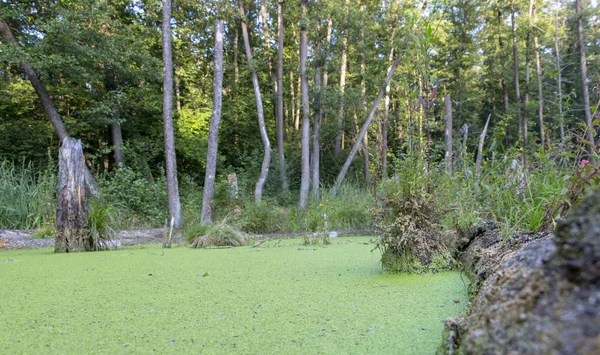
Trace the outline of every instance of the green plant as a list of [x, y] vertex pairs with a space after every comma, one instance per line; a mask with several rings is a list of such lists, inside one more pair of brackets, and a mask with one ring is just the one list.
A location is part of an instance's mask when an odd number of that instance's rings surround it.
[[94, 250], [104, 249], [109, 241], [110, 241], [114, 238], [115, 232], [112, 227], [113, 221], [112, 215], [109, 207], [100, 205], [95, 203], [90, 203], [88, 211], [88, 227], [90, 235], [90, 243]]
[[31, 163], [19, 166], [7, 161], [1, 161], [0, 166], [0, 228], [19, 229], [33, 229], [51, 225], [55, 218], [55, 196], [57, 183], [56, 176], [51, 170], [36, 171]]
[[456, 266], [454, 261], [449, 252], [452, 242], [451, 234], [442, 232], [442, 227], [437, 223], [440, 219], [441, 214], [436, 202], [436, 196], [430, 192], [428, 184], [431, 173], [418, 168], [423, 163], [418, 160], [408, 157], [406, 161], [396, 163], [406, 169], [403, 174], [404, 179], [398, 181], [390, 180], [383, 183], [383, 188], [377, 204], [372, 210], [373, 215], [380, 233], [375, 246], [382, 251], [382, 267], [384, 271], [410, 273], [433, 272], [452, 269]]
[[204, 248], [212, 246], [228, 246], [235, 247], [245, 245], [247, 239], [246, 235], [233, 225], [228, 223], [227, 219], [210, 225], [204, 225], [200, 224], [189, 227], [184, 232], [186, 239], [191, 242], [191, 248]]

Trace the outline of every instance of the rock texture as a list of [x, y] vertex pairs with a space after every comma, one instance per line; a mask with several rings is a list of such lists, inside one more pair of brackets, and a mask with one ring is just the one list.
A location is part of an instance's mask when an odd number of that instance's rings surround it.
[[446, 321], [446, 332], [439, 353], [490, 354], [600, 354], [600, 191], [585, 199], [572, 212], [570, 216], [558, 224], [555, 235], [550, 233], [532, 234], [518, 234], [505, 241], [501, 240], [493, 224], [483, 225], [464, 238], [459, 246], [460, 256], [465, 267], [473, 276], [472, 292], [473, 298], [468, 315]]

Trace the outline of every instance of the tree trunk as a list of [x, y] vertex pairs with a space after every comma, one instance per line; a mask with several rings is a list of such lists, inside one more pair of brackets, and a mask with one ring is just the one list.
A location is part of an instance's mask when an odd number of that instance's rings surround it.
[[[320, 132], [324, 117], [324, 112], [322, 104], [323, 98], [323, 93], [327, 90], [328, 80], [328, 74], [327, 70], [324, 70], [323, 75], [322, 86], [318, 93], [319, 93], [318, 113], [315, 119], [313, 141], [311, 174], [312, 188], [312, 193], [316, 200], [319, 198], [320, 188]], [[328, 18], [328, 23], [326, 39], [326, 53], [328, 53], [331, 42], [332, 26], [332, 19]], [[327, 54], [320, 53], [320, 59], [321, 61], [318, 66], [319, 72]], [[316, 75], [315, 85], [320, 85], [320, 74], [318, 71]]]
[[584, 42], [583, 25], [583, 13], [581, 0], [576, 0], [576, 5], [578, 29], [578, 41], [580, 58], [581, 76], [583, 91], [583, 101], [585, 117], [585, 122], [587, 126], [586, 138], [589, 142], [586, 146], [588, 152], [591, 156], [595, 148], [594, 138], [596, 134], [592, 122], [589, 94], [589, 91], [587, 73], [587, 67], [586, 54]]
[[208, 146], [206, 161], [206, 167], [201, 217], [201, 224], [209, 224], [213, 222], [215, 184], [217, 160], [219, 134], [219, 130], [221, 118], [222, 104], [223, 70], [223, 20], [216, 20], [215, 25], [214, 69], [213, 94], [213, 106], [209, 129]]
[[259, 83], [255, 68], [253, 62], [245, 17], [245, 13], [242, 0], [238, 0], [239, 14], [242, 19], [241, 24], [242, 28], [242, 32], [248, 65], [251, 75], [257, 108], [258, 121], [261, 138], [264, 149], [264, 155], [260, 175], [255, 187], [255, 203], [260, 203], [268, 175], [271, 158], [271, 148], [269, 139], [267, 134], [264, 117], [262, 100]]
[[180, 81], [178, 77], [176, 75], [174, 78], [175, 84], [175, 88], [176, 104], [176, 108], [177, 112], [180, 112], [181, 110], [181, 104], [180, 85]]
[[[345, 98], [344, 99], [345, 84], [346, 78], [347, 56], [348, 40], [347, 33], [347, 26], [344, 30], [342, 42], [342, 51], [340, 65], [340, 80], [339, 84], [341, 96], [337, 122], [337, 129], [338, 131], [335, 140], [335, 155], [338, 156], [340, 155], [342, 147], [343, 134], [343, 122]], [[346, 0], [346, 4], [349, 2]]]
[[292, 124], [297, 132], [298, 128], [297, 123], [295, 118], [296, 116], [296, 107], [295, 88], [294, 84], [295, 82], [293, 72], [294, 71], [290, 71], [290, 86], [291, 102], [290, 113], [288, 116], [288, 121], [291, 126]]
[[529, 100], [530, 76], [530, 62], [531, 46], [530, 42], [531, 32], [531, 20], [533, 8], [533, 0], [530, 0], [529, 6], [527, 31], [525, 49], [525, 58], [526, 56], [525, 69], [526, 82], [525, 89], [525, 100], [523, 112], [523, 141], [525, 147], [528, 143], [528, 122]]
[[[361, 62], [360, 66], [361, 84], [361, 116], [365, 115], [366, 107], [366, 77], [365, 48], [365, 43], [364, 24], [361, 20], [361, 29], [360, 33], [361, 37], [361, 41], [363, 48], [361, 52]], [[366, 186], [368, 187], [371, 185], [370, 172], [369, 151], [368, 142], [368, 131], [362, 136], [363, 162], [363, 173], [365, 181]]]
[[[310, 163], [312, 194], [317, 200], [319, 196], [319, 190], [320, 178], [319, 174], [320, 164], [320, 134], [321, 122], [320, 118], [322, 113], [321, 102], [321, 92], [322, 88], [321, 83], [321, 66], [322, 64], [320, 58], [316, 60], [315, 77], [314, 81], [315, 85], [314, 104], [315, 112], [312, 141], [312, 152]], [[320, 52], [321, 50], [320, 45], [318, 42], [316, 52], [316, 56], [321, 56]]]
[[357, 152], [362, 141], [362, 138], [366, 133], [370, 124], [372, 121], [376, 111], [385, 92], [385, 88], [389, 83], [400, 62], [402, 56], [400, 54], [394, 62], [388, 74], [385, 82], [381, 88], [377, 97], [366, 120], [365, 121], [357, 139], [354, 144], [337, 178], [334, 186], [331, 192], [335, 195], [339, 189], [344, 178]]
[[[498, 28], [499, 30], [498, 39], [500, 54], [500, 58], [504, 58], [503, 48], [504, 46], [502, 38], [502, 30], [503, 24], [502, 11], [498, 9], [497, 19], [498, 17]], [[504, 78], [504, 70], [502, 70], [502, 76], [501, 83], [503, 91], [503, 98], [505, 114], [508, 115], [509, 113], [509, 102], [508, 87]]]
[[[111, 134], [114, 148], [114, 155], [115, 165], [117, 168], [120, 167], [123, 161], [122, 146], [123, 141], [122, 136], [121, 127], [119, 121], [119, 108], [117, 100], [115, 96], [113, 103], [113, 123], [111, 123]], [[105, 90], [108, 92], [115, 91], [117, 88], [115, 82], [115, 73], [113, 68], [105, 68]]]
[[280, 177], [282, 184], [282, 189], [284, 193], [289, 192], [289, 185], [285, 160], [284, 147], [284, 120], [283, 97], [283, 61], [284, 39], [283, 7], [283, 0], [278, 3], [278, 54], [277, 77], [276, 128], [276, 133], [278, 153], [279, 161]]
[[172, 227], [178, 230], [183, 228], [183, 221], [178, 189], [177, 170], [176, 155], [174, 138], [173, 119], [173, 70], [172, 59], [171, 36], [171, 0], [163, 0], [162, 19], [163, 75], [163, 122], [165, 145], [166, 169], [167, 191], [169, 206], [170, 221], [172, 221]]
[[562, 79], [562, 72], [560, 52], [560, 48], [558, 43], [559, 39], [559, 32], [558, 11], [558, 7], [555, 14], [555, 30], [554, 41], [556, 56], [557, 83], [557, 90], [559, 110], [559, 120], [560, 132], [561, 144], [565, 139], [564, 118], [563, 114], [563, 110]]
[[517, 40], [515, 23], [514, 14], [514, 2], [511, 2], [511, 18], [512, 28], [513, 50], [513, 70], [515, 90], [515, 95], [517, 104], [517, 108], [516, 113], [518, 124], [518, 133], [520, 137], [524, 137], [523, 134], [523, 126], [521, 108], [521, 101], [519, 81], [519, 76], [518, 53]]
[[[540, 134], [541, 146], [543, 147], [546, 143], [544, 127], [544, 119], [543, 115], [544, 105], [543, 95], [542, 78], [542, 71], [538, 40], [538, 36], [536, 34], [534, 37], [534, 49], [536, 61], [537, 84], [538, 88], [538, 100], [539, 104], [538, 113], [540, 129]], [[534, 25], [536, 18], [536, 9], [534, 5], [532, 11]]]
[[445, 139], [446, 147], [445, 158], [446, 172], [451, 175], [453, 174], [453, 167], [452, 158], [453, 160], [452, 145], [452, 106], [450, 94], [446, 94], [444, 99], [445, 107]]
[[239, 77], [238, 56], [238, 28], [239, 27], [235, 26], [234, 40], [233, 45], [234, 65], [234, 86], [237, 91], [239, 81]]
[[[306, 73], [307, 47], [307, 24], [303, 23], [300, 29], [300, 68], [302, 100], [302, 124], [301, 147], [301, 179], [299, 207], [302, 211], [307, 208], [308, 202], [310, 179], [310, 166], [309, 162], [310, 156], [310, 151], [309, 147], [310, 141], [310, 118], [308, 78]], [[303, 15], [306, 19], [307, 14], [308, 0], [302, 0]]]
[[480, 172], [483, 159], [483, 149], [486, 135], [490, 120], [492, 114], [491, 113], [489, 114], [482, 132], [480, 136], [476, 161], [476, 173], [478, 177]]
[[[52, 100], [45, 87], [39, 78], [37, 73], [33, 67], [27, 62], [23, 61], [21, 65], [27, 77], [31, 83], [58, 137], [61, 142], [69, 136], [65, 126]], [[9, 26], [4, 20], [0, 19], [0, 34], [9, 42], [18, 46], [18, 43], [12, 33]], [[96, 195], [98, 192], [98, 186], [94, 177], [86, 164], [85, 169], [86, 185], [92, 195]]]
[[[389, 119], [390, 97], [390, 85], [388, 84], [385, 89], [384, 110], [384, 114], [381, 144], [382, 179], [387, 179], [387, 160], [388, 142]], [[389, 62], [388, 69], [388, 73], [391, 69], [391, 65], [393, 58], [394, 49], [393, 46], [390, 50], [388, 61]], [[394, 37], [395, 31], [394, 27], [392, 34], [392, 42]]]
[[87, 220], [88, 215], [87, 194], [85, 183], [85, 171], [86, 167], [82, 149], [81, 141], [70, 138], [65, 138], [59, 151], [59, 166], [56, 222], [55, 253], [66, 252], [79, 252], [96, 249], [94, 243], [89, 232]]

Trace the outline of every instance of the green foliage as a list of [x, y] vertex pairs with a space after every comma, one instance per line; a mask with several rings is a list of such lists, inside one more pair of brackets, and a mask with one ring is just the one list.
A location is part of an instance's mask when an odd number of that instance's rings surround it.
[[119, 210], [119, 220], [116, 224], [129, 230], [132, 224], [146, 224], [154, 226], [163, 225], [165, 219], [167, 215], [167, 203], [166, 186], [163, 178], [159, 179], [155, 182], [151, 182], [146, 178], [128, 168], [120, 168], [111, 175], [100, 181], [103, 204], [107, 205], [109, 204]]
[[31, 163], [19, 166], [7, 161], [1, 161], [0, 166], [0, 228], [15, 229], [34, 229], [53, 225], [55, 217], [55, 198], [57, 183], [55, 174], [48, 169], [37, 173]]

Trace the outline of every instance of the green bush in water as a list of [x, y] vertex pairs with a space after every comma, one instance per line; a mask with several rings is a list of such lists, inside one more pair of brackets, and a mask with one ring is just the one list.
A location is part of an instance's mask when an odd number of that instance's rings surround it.
[[442, 226], [437, 223], [440, 219], [441, 215], [433, 194], [429, 192], [428, 177], [419, 160], [409, 158], [400, 164], [407, 165], [397, 170], [406, 172], [398, 182], [391, 180], [384, 183], [383, 193], [372, 210], [373, 216], [379, 230], [380, 234], [376, 244], [382, 253], [382, 267], [384, 271], [389, 272], [416, 273], [437, 272], [454, 269], [457, 265], [450, 253], [453, 237], [452, 233], [442, 231]]

